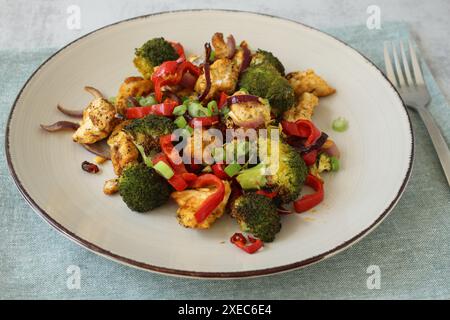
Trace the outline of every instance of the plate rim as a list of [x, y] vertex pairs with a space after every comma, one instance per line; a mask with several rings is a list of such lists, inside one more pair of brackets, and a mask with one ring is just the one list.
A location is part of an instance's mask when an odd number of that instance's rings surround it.
[[[225, 279], [250, 278], [271, 275], [302, 268], [326, 259], [348, 248], [363, 238], [376, 228], [388, 215], [396, 205], [404, 191], [410, 178], [414, 160], [415, 139], [410, 116], [403, 100], [395, 87], [380, 69], [362, 53], [345, 42], [328, 33], [295, 20], [274, 15], [244, 10], [222, 9], [183, 9], [156, 12], [120, 20], [91, 31], [66, 44], [51, 55], [36, 68], [23, 85], [16, 97], [10, 111], [6, 125], [5, 140], [5, 153], [9, 171], [17, 188], [22, 196], [35, 212], [45, 221], [60, 233], [77, 244], [101, 256], [122, 264], [146, 271], [173, 276], [194, 278]], [[268, 268], [244, 271], [218, 272], [210, 272], [183, 270], [157, 266], [144, 262], [125, 257], [112, 252], [84, 239], [58, 222], [39, 206], [29, 194], [16, 174], [10, 152], [10, 126], [16, 106], [29, 83], [40, 70], [58, 54], [80, 40], [98, 31], [131, 21], [148, 18], [153, 16], [187, 12], [221, 12], [242, 13], [276, 19], [297, 24], [330, 37], [357, 53], [383, 77], [397, 96], [404, 110], [409, 126], [411, 141], [408, 168], [399, 189], [391, 202], [371, 225], [346, 241], [327, 251], [313, 257], [296, 262], [280, 266]]]

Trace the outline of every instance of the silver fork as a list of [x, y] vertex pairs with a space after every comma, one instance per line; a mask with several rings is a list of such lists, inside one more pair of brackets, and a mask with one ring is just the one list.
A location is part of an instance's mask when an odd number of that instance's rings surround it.
[[[437, 125], [427, 107], [431, 99], [426, 86], [422, 73], [421, 68], [414, 49], [410, 40], [408, 40], [409, 52], [414, 79], [412, 75], [403, 43], [400, 39], [399, 43], [401, 62], [397, 51], [397, 47], [394, 42], [384, 42], [384, 55], [387, 77], [397, 89], [405, 103], [409, 107], [418, 112], [427, 129], [440, 161], [446, 177], [447, 181], [450, 187], [450, 151], [448, 146]], [[395, 71], [392, 65], [390, 55], [390, 49], [392, 49], [392, 54], [394, 59]]]

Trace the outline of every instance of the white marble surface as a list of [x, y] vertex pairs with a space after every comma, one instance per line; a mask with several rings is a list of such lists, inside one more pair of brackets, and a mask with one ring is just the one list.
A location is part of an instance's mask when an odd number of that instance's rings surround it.
[[[446, 84], [450, 83], [450, 43], [448, 33], [450, 29], [450, 1], [444, 0], [308, 0], [299, 1], [293, 0], [230, 0], [224, 1], [202, 0], [90, 0], [0, 0], [0, 49], [15, 48], [25, 49], [41, 47], [59, 47], [90, 31], [119, 20], [154, 12], [195, 8], [212, 8], [235, 9], [266, 13], [299, 21], [318, 28], [325, 28], [348, 25], [364, 24], [368, 16], [366, 10], [369, 5], [378, 5], [381, 10], [381, 21], [404, 21], [409, 23], [424, 56], [446, 97], [450, 99], [450, 87]], [[66, 23], [68, 17], [67, 8], [71, 5], [78, 5], [81, 10], [81, 30], [71, 30], [67, 28]]]

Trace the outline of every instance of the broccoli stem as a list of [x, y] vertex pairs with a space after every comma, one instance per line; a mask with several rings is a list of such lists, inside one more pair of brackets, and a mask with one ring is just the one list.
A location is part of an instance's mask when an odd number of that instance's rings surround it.
[[243, 171], [236, 178], [239, 183], [243, 189], [247, 190], [258, 189], [265, 186], [267, 182], [266, 173], [266, 167], [262, 162], [254, 167]]

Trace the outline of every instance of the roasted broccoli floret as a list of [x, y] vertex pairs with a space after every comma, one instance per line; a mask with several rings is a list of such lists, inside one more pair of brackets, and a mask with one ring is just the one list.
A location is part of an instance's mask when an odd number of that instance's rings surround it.
[[278, 58], [274, 56], [271, 52], [260, 49], [259, 48], [253, 56], [251, 62], [251, 66], [255, 66], [260, 65], [266, 63], [271, 65], [276, 68], [279, 73], [283, 76], [285, 75], [285, 69], [283, 65]]
[[119, 192], [122, 198], [122, 199], [131, 210], [139, 212], [146, 212], [158, 207], [167, 202], [170, 196], [171, 190], [170, 186], [165, 179], [158, 174], [152, 169], [142, 163], [128, 166], [119, 178]]
[[[279, 141], [278, 150], [278, 168], [275, 174], [266, 171], [267, 167], [267, 164], [262, 163], [252, 168], [243, 171], [237, 176], [237, 180], [244, 189], [249, 190], [267, 188], [277, 192], [277, 199], [283, 203], [288, 203], [298, 198], [302, 186], [306, 178], [308, 171], [308, 169], [304, 161], [298, 152], [292, 147], [285, 142]], [[264, 143], [265, 140], [260, 141], [259, 143]], [[269, 146], [267, 150], [271, 150]]]
[[317, 158], [316, 162], [312, 165], [310, 166], [309, 170], [311, 174], [319, 178], [321, 178], [320, 174], [323, 172], [336, 171], [340, 170], [339, 169], [340, 165], [339, 159], [335, 157], [322, 152]]
[[287, 80], [281, 75], [275, 67], [268, 63], [264, 63], [259, 65], [249, 67], [243, 74], [239, 82], [239, 86], [248, 90], [250, 94], [258, 96], [267, 99], [270, 103], [272, 112], [277, 116], [281, 115], [295, 103], [295, 98], [294, 91]]
[[243, 195], [235, 199], [231, 206], [231, 216], [236, 219], [242, 231], [251, 233], [252, 234], [263, 241], [270, 242], [274, 240], [276, 234], [280, 231], [281, 227], [280, 217], [277, 211], [277, 208], [273, 201], [265, 196], [251, 192]]
[[133, 141], [138, 148], [140, 152], [144, 151], [146, 155], [157, 153], [161, 151], [159, 141], [160, 136], [172, 133], [177, 127], [173, 122], [173, 121], [166, 117], [153, 115], [149, 115], [143, 118], [133, 119], [131, 123], [124, 127], [124, 131], [131, 135]]
[[168, 41], [161, 37], [162, 38], [154, 38], [149, 40], [140, 47], [135, 50], [135, 57], [133, 62], [136, 67], [142, 75], [146, 79], [150, 78], [152, 74], [155, 67], [166, 61], [175, 60], [179, 57], [176, 51]]

